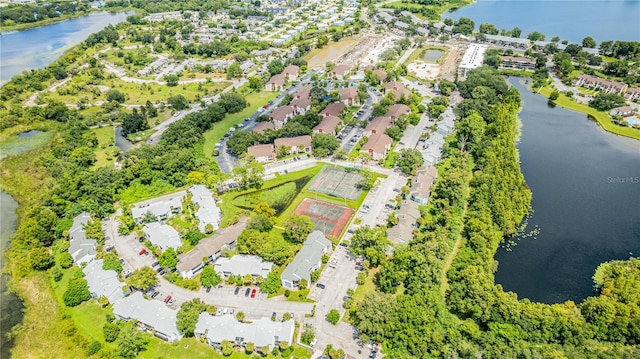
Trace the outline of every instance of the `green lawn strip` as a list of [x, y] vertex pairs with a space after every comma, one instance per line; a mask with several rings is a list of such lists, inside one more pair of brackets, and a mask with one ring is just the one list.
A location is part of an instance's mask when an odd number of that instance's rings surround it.
[[278, 96], [278, 92], [266, 91], [262, 91], [260, 92], [253, 92], [245, 97], [249, 105], [242, 111], [238, 113], [228, 115], [221, 121], [213, 124], [212, 128], [203, 134], [204, 141], [203, 148], [204, 155], [208, 158], [213, 158], [212, 154], [215, 148], [215, 144], [221, 140], [226, 132], [233, 126], [241, 123], [255, 112], [259, 108], [271, 100]]
[[156, 130], [152, 128], [146, 130], [133, 133], [127, 135], [127, 138], [132, 142], [138, 142], [146, 139], [154, 133], [156, 132]]
[[238, 352], [234, 352], [230, 357], [225, 357], [203, 343], [201, 343], [195, 338], [185, 338], [173, 343], [168, 343], [154, 338], [149, 343], [146, 350], [138, 355], [138, 358], [144, 359], [171, 358], [179, 359], [204, 358], [248, 358], [251, 356]]
[[91, 131], [95, 134], [98, 140], [98, 148], [95, 153], [97, 160], [94, 167], [113, 166], [114, 161], [113, 154], [116, 148], [115, 143], [115, 131], [114, 127], [110, 126], [98, 128], [93, 128]]
[[[561, 93], [558, 99], [554, 101], [555, 104], [562, 107], [589, 115], [597, 121], [604, 130], [616, 134], [640, 140], [640, 130], [627, 127], [619, 126], [613, 123], [607, 113], [598, 111], [584, 104], [580, 104]], [[546, 86], [538, 92], [548, 98], [553, 90], [550, 86]]]
[[393, 168], [395, 165], [396, 161], [399, 156], [399, 153], [393, 151], [396, 145], [394, 144], [387, 155], [383, 163], [383, 167], [388, 168]]

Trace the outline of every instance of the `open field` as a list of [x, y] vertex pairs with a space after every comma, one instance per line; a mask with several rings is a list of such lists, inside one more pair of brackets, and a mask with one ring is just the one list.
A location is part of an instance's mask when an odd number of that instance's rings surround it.
[[[587, 114], [596, 120], [604, 130], [616, 134], [640, 140], [640, 130], [627, 127], [619, 126], [611, 122], [609, 115], [606, 113], [595, 110], [587, 105], [578, 103], [561, 93], [558, 99], [554, 101], [556, 105], [575, 111]], [[550, 86], [546, 86], [538, 92], [548, 98], [553, 90]]]
[[113, 156], [114, 152], [117, 148], [115, 145], [115, 128], [111, 126], [104, 127], [91, 129], [93, 133], [95, 133], [98, 140], [98, 148], [95, 153], [96, 153], [96, 158], [97, 160], [95, 164], [96, 167], [101, 167], [110, 165], [113, 166], [114, 162]]
[[279, 93], [271, 91], [263, 91], [259, 92], [253, 92], [245, 97], [249, 105], [242, 111], [238, 113], [226, 115], [222, 121], [213, 124], [212, 128], [203, 134], [204, 142], [202, 149], [205, 157], [209, 158], [213, 158], [212, 154], [216, 144], [221, 140], [226, 132], [233, 126], [242, 123], [244, 119], [250, 116], [259, 108], [276, 97]]
[[353, 214], [354, 210], [350, 208], [311, 199], [305, 198], [299, 206], [295, 209], [294, 214], [308, 216], [315, 224], [314, 229], [322, 232], [326, 235], [331, 235], [337, 238], [341, 234]]

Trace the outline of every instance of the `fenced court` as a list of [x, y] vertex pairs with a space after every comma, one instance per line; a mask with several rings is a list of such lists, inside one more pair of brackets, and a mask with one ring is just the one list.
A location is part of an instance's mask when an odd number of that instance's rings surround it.
[[294, 214], [308, 216], [315, 224], [314, 229], [322, 232], [326, 235], [332, 235], [338, 237], [342, 232], [344, 228], [347, 224], [350, 218], [353, 213], [353, 209], [321, 201], [305, 198], [299, 206], [295, 209]]
[[324, 167], [314, 180], [308, 189], [317, 192], [322, 193], [341, 198], [345, 198], [351, 200], [356, 200], [360, 192], [359, 183], [362, 178], [357, 172], [351, 172], [343, 169], [332, 167]]

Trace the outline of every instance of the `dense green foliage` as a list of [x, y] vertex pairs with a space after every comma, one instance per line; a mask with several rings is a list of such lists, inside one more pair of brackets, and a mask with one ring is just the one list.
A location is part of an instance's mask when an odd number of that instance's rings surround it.
[[180, 308], [176, 316], [177, 320], [176, 324], [179, 331], [184, 335], [188, 337], [192, 337], [198, 320], [199, 315], [206, 310], [206, 305], [200, 298], [196, 298], [192, 300], [184, 303], [183, 303]]
[[614, 108], [623, 106], [626, 104], [625, 100], [623, 96], [617, 94], [597, 93], [589, 103], [589, 106], [594, 108], [599, 111], [608, 111]]
[[90, 10], [89, 3], [80, 1], [75, 2], [58, 2], [18, 5], [11, 5], [3, 7], [0, 22], [0, 26], [9, 26], [17, 24], [42, 22], [48, 19], [53, 19], [61, 17], [63, 15], [69, 15]]
[[92, 297], [89, 291], [87, 281], [81, 277], [79, 278], [70, 279], [67, 289], [63, 294], [63, 300], [66, 306], [73, 307], [78, 305], [84, 301], [88, 300]]
[[[609, 357], [629, 357], [640, 354], [639, 348], [620, 346], [638, 343], [638, 261], [606, 264], [597, 271], [595, 281], [603, 288], [600, 296], [588, 299], [578, 307], [571, 301], [561, 304], [548, 305], [517, 299], [515, 294], [503, 291], [501, 286], [494, 284], [495, 263], [493, 257], [500, 243], [516, 232], [516, 227], [527, 213], [531, 196], [519, 168], [514, 141], [516, 134], [516, 115], [521, 100], [516, 90], [508, 88], [502, 79], [491, 69], [481, 68], [470, 73], [467, 81], [458, 84], [464, 99], [457, 112], [465, 119], [458, 122], [456, 136], [449, 139], [432, 198], [413, 241], [405, 247], [396, 248], [393, 258], [380, 264], [382, 268], [376, 280], [379, 290], [367, 295], [351, 314], [364, 340], [385, 342], [390, 358], [463, 357], [556, 357], [560, 358]], [[448, 261], [454, 242], [459, 242], [460, 247], [452, 262]]]

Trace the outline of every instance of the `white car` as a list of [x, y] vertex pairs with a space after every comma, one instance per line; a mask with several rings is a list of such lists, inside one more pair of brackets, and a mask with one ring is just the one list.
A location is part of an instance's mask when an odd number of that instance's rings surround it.
[[167, 304], [170, 306], [173, 306], [171, 305], [175, 304], [175, 298], [171, 298], [168, 302]]

